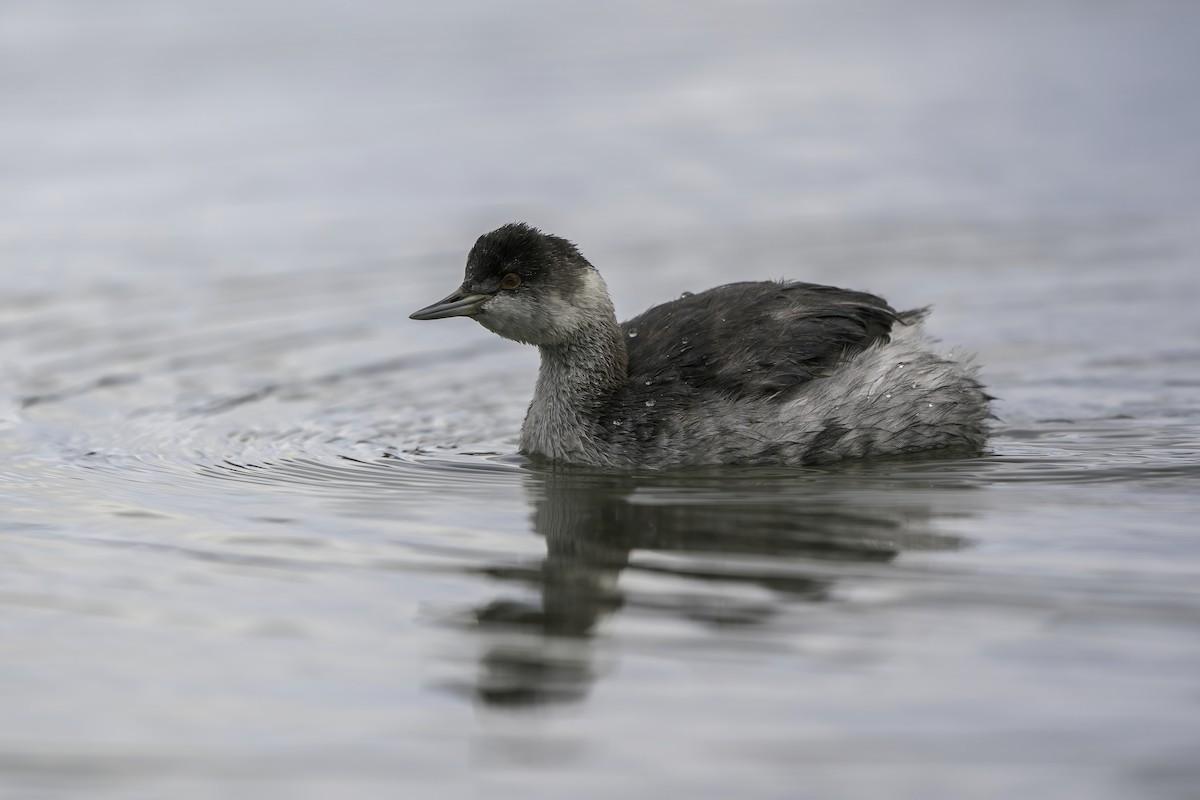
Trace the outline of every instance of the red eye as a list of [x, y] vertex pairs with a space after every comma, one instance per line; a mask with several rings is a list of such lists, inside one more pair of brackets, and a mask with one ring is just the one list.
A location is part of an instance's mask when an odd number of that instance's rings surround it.
[[520, 286], [521, 282], [521, 276], [515, 273], [507, 273], [501, 281], [501, 288], [508, 290], [514, 289]]

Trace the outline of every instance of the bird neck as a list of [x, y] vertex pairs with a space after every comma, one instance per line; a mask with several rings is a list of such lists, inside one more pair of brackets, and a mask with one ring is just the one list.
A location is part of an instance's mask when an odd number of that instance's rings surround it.
[[581, 453], [591, 453], [599, 440], [602, 426], [612, 422], [602, 418], [604, 408], [628, 379], [627, 352], [623, 334], [610, 307], [608, 314], [577, 335], [561, 343], [539, 346], [541, 360], [538, 380], [522, 432], [522, 450], [565, 461], [581, 461]]

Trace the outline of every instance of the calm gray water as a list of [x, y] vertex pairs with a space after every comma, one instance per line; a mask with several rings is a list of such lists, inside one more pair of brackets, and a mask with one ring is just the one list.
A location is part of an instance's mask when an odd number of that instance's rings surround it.
[[[1200, 8], [1191, 2], [621, 3], [150, 2], [6, 4], [0, 27], [0, 795], [23, 798], [431, 797], [1192, 798], [1200, 796], [1200, 263]], [[475, 236], [515, 218], [573, 238], [606, 276], [624, 318], [662, 300], [731, 280], [785, 276], [877, 291], [902, 308], [934, 303], [933, 332], [979, 356], [1002, 422], [984, 458], [627, 476], [535, 467], [514, 453], [537, 356], [464, 320], [415, 324], [406, 314], [453, 289]]]

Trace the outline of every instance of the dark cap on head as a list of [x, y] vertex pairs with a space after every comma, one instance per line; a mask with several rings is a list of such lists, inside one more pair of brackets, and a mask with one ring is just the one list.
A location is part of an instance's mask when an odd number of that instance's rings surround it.
[[502, 226], [479, 237], [468, 256], [466, 266], [466, 277], [469, 282], [480, 285], [494, 283], [507, 273], [516, 272], [524, 279], [537, 278], [556, 266], [569, 262], [580, 262], [590, 267], [573, 243], [560, 237], [549, 234], [522, 222], [514, 222]]

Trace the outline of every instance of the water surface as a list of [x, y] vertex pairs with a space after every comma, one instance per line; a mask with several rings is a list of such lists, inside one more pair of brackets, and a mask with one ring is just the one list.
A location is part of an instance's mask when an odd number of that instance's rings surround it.
[[[589, 11], [536, 2], [412, 8], [372, 3], [63, 3], [3, 11], [5, 121], [0, 135], [0, 792], [15, 797], [441, 796], [722, 797], [1191, 798], [1200, 780], [1200, 411], [1200, 226], [1196, 14], [1189, 3], [903, 4], [611, 5]], [[1000, 417], [990, 451], [978, 459], [919, 458], [812, 469], [708, 469], [640, 475], [536, 466], [514, 452], [537, 356], [464, 320], [411, 323], [406, 314], [453, 289], [474, 236], [514, 218], [572, 237], [606, 276], [623, 318], [662, 300], [738, 278], [788, 277], [874, 290], [902, 308], [934, 304], [933, 333], [978, 355]]]

